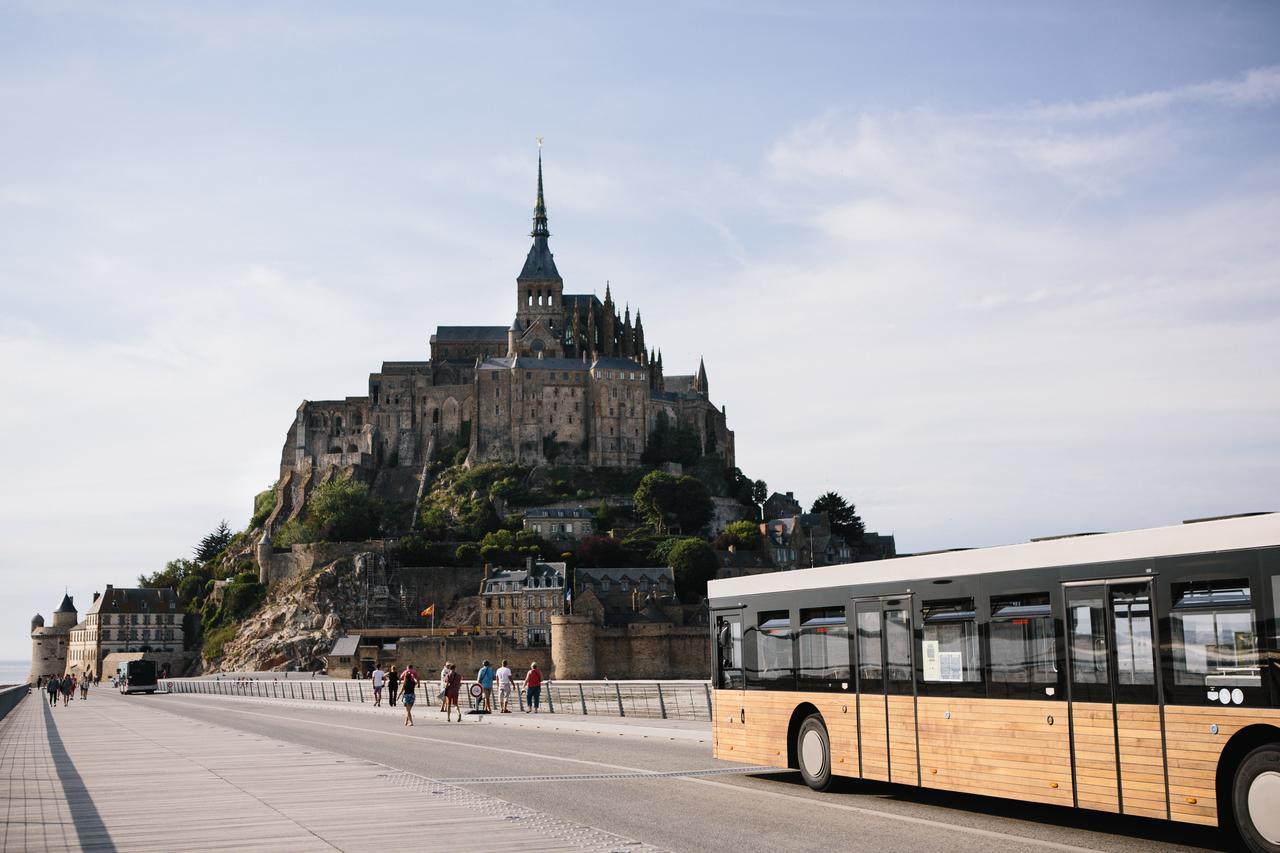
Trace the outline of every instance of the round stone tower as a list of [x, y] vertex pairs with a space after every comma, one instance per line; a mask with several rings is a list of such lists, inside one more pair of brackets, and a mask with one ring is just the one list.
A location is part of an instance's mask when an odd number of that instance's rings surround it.
[[589, 617], [584, 615], [552, 615], [551, 620], [551, 649], [555, 678], [563, 680], [588, 680], [596, 678], [595, 626]]
[[28, 679], [29, 683], [34, 683], [38, 678], [56, 675], [61, 676], [65, 670], [69, 646], [70, 631], [77, 623], [77, 612], [71, 597], [65, 594], [63, 601], [53, 615], [53, 625], [46, 627], [43, 616], [36, 614], [31, 621], [32, 661]]

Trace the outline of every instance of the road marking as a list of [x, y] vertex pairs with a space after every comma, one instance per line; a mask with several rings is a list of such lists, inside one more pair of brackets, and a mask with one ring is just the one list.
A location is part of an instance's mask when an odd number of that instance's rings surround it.
[[[717, 787], [739, 794], [747, 793], [765, 797], [924, 826], [947, 831], [1006, 841], [1013, 841], [1030, 846], [1073, 853], [1095, 853], [1096, 849], [1054, 842], [1016, 834], [959, 825], [933, 819], [891, 813], [870, 808], [834, 802], [829, 800], [765, 790], [699, 778], [680, 776], [676, 780], [693, 784]], [[570, 758], [556, 755], [478, 744], [473, 744], [403, 732], [387, 731], [293, 717], [289, 715], [265, 713], [220, 707], [218, 711], [227, 712], [279, 721], [283, 719], [311, 726], [318, 726], [428, 742], [552, 761], [607, 768], [634, 774], [657, 776], [657, 772], [603, 762]], [[210, 707], [205, 703], [198, 703], [203, 707]], [[767, 768], [777, 773], [778, 768]]]

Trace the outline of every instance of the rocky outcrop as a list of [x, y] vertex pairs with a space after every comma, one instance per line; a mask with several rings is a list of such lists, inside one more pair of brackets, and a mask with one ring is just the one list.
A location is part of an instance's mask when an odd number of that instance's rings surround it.
[[264, 604], [240, 626], [234, 638], [225, 644], [221, 660], [204, 662], [204, 671], [253, 671], [319, 668], [336, 639], [346, 633], [346, 627], [361, 624], [365, 598], [366, 575], [382, 557], [370, 551], [336, 559], [272, 587]]

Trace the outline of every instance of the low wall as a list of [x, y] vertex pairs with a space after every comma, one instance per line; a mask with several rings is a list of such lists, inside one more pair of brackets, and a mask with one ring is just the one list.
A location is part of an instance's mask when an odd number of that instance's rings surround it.
[[621, 628], [596, 628], [595, 643], [595, 670], [599, 677], [613, 679], [703, 679], [710, 676], [710, 640], [706, 626], [678, 627], [669, 625], [641, 623]]
[[532, 649], [516, 645], [509, 639], [496, 636], [475, 636], [471, 637], [403, 638], [399, 641], [393, 658], [383, 658], [384, 667], [392, 663], [401, 668], [411, 662], [425, 680], [433, 681], [438, 678], [440, 669], [446, 661], [454, 662], [463, 678], [473, 678], [486, 658], [496, 668], [504, 658], [509, 659], [513, 670], [522, 675], [530, 662], [537, 661], [546, 678], [555, 677], [549, 648]]
[[29, 689], [28, 685], [24, 684], [6, 688], [0, 690], [0, 721], [29, 694]]

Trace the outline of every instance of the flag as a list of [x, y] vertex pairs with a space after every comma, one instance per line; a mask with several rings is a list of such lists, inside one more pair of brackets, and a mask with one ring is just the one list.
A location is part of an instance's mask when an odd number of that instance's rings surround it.
[[421, 611], [420, 615], [424, 617], [429, 616], [433, 616], [435, 611], [435, 606], [433, 602], [431, 605]]

